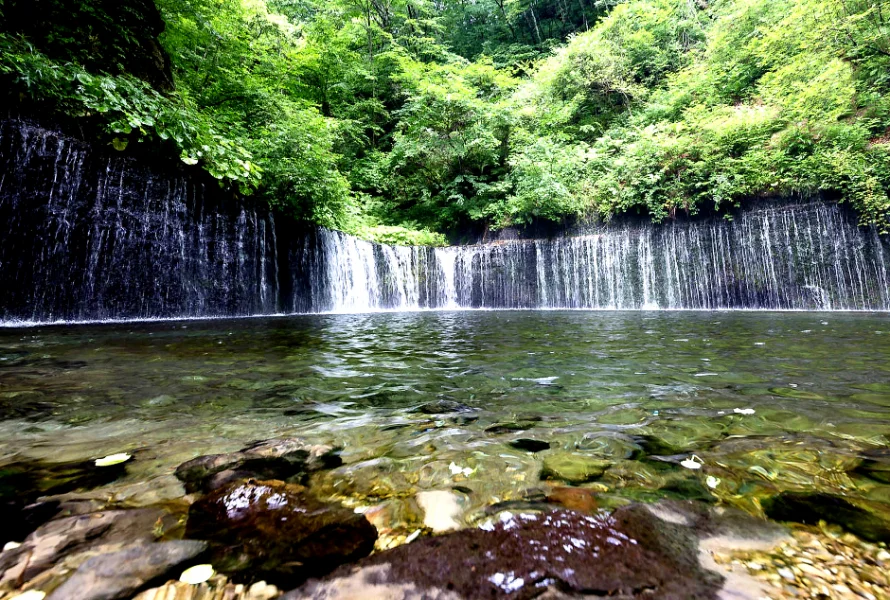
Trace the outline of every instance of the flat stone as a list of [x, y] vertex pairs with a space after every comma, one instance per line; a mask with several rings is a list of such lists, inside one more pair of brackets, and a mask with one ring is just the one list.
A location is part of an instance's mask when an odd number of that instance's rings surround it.
[[219, 489], [192, 505], [186, 529], [187, 538], [209, 540], [214, 554], [212, 564], [222, 572], [247, 572], [275, 583], [295, 584], [308, 576], [329, 571], [339, 565], [368, 555], [373, 549], [378, 531], [364, 516], [335, 504], [327, 504], [306, 496], [302, 487], [278, 481], [256, 481], [250, 480]]
[[129, 598], [148, 583], [170, 573], [172, 569], [196, 557], [206, 550], [207, 544], [199, 541], [179, 540], [157, 543], [136, 545], [120, 551], [94, 557], [88, 560], [63, 584], [49, 596], [47, 600], [113, 600]]
[[544, 460], [541, 479], [548, 480], [560, 480], [570, 483], [583, 483], [595, 480], [602, 476], [612, 463], [608, 461], [577, 454], [560, 453], [547, 456]]
[[39, 528], [25, 539], [22, 545], [14, 551], [0, 555], [0, 568], [3, 572], [2, 583], [31, 579], [67, 556], [102, 548], [120, 549], [121, 545], [128, 545], [138, 542], [154, 542], [156, 528], [176, 519], [163, 510], [146, 508], [134, 510], [114, 510], [68, 517], [50, 521]]
[[299, 479], [311, 472], [339, 466], [342, 461], [332, 446], [310, 444], [298, 438], [285, 438], [256, 442], [235, 453], [202, 456], [186, 462], [179, 466], [176, 471], [176, 477], [184, 483], [188, 492], [211, 491], [237, 480], [249, 478], [287, 480]]
[[53, 501], [61, 504], [63, 509], [67, 509], [76, 503], [95, 503], [101, 507], [91, 512], [103, 509], [105, 506], [112, 505], [116, 508], [140, 508], [180, 502], [185, 502], [186, 492], [182, 483], [172, 475], [164, 475], [144, 481], [132, 482], [120, 482], [104, 486], [100, 489], [83, 492], [74, 492], [43, 497], [43, 501]]

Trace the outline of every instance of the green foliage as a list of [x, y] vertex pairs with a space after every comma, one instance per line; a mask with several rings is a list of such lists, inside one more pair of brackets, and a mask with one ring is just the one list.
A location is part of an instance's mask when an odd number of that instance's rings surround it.
[[[566, 2], [557, 0], [156, 0], [167, 29], [159, 38], [171, 61], [175, 92], [157, 85], [124, 59], [149, 43], [113, 18], [102, 0], [39, 0], [56, 6], [77, 3], [75, 22], [53, 24], [48, 30], [0, 31], [0, 78], [14, 101], [47, 105], [70, 116], [100, 123], [109, 143], [119, 149], [138, 143], [168, 144], [189, 164], [198, 164], [220, 180], [303, 219], [389, 243], [442, 244], [442, 234], [470, 225], [500, 226], [579, 216], [607, 218], [627, 211], [662, 220], [683, 212], [729, 210], [751, 197], [826, 192], [853, 204], [865, 222], [890, 231], [890, 6], [883, 0], [648, 0]], [[89, 48], [74, 32], [84, 32], [105, 44]], [[120, 0], [123, 8], [144, 0]]]
[[447, 246], [447, 240], [443, 234], [432, 232], [426, 229], [420, 230], [396, 226], [365, 226], [357, 228], [355, 232], [359, 236], [369, 240], [384, 244], [403, 246]]
[[[658, 220], [703, 209], [727, 209], [753, 196], [831, 192], [856, 206], [864, 222], [890, 230], [890, 171], [887, 167], [888, 102], [886, 97], [888, 57], [881, 46], [890, 39], [890, 28], [873, 16], [876, 4], [848, 2], [839, 6], [826, 0], [725, 0], [692, 15], [686, 3], [634, 0], [618, 8], [593, 31], [580, 36], [541, 65], [534, 78], [525, 84], [520, 95], [524, 125], [534, 136], [561, 138], [567, 148], [578, 148], [564, 159], [567, 166], [578, 161], [585, 143], [589, 144], [581, 167], [571, 166], [557, 188], [574, 190], [553, 203], [552, 212], [610, 216], [627, 211], [647, 214]], [[522, 198], [521, 170], [514, 167], [515, 192], [511, 200]], [[534, 144], [515, 150], [519, 155], [539, 153]], [[513, 209], [507, 220], [522, 221], [527, 213]], [[530, 215], [548, 215], [538, 205]], [[514, 155], [510, 164], [523, 164]]]
[[69, 116], [101, 116], [106, 131], [116, 147], [123, 150], [131, 139], [139, 141], [149, 138], [174, 141], [185, 164], [201, 164], [212, 175], [223, 182], [238, 185], [245, 193], [258, 182], [262, 170], [251, 161], [251, 154], [231, 139], [217, 133], [212, 122], [188, 103], [162, 96], [146, 83], [129, 75], [115, 76], [89, 73], [76, 63], [58, 63], [49, 59], [24, 40], [0, 33], [0, 75], [10, 79], [22, 95], [37, 101], [52, 101]]
[[390, 212], [400, 212], [412, 219], [444, 228], [467, 217], [480, 219], [485, 205], [500, 193], [496, 185], [505, 172], [510, 116], [502, 100], [514, 85], [514, 80], [484, 63], [469, 64], [459, 61], [444, 65], [425, 65], [406, 60], [399, 80], [405, 90], [405, 104], [394, 114], [399, 120], [394, 132], [392, 149], [386, 158], [385, 167], [390, 183], [386, 185], [386, 200]]

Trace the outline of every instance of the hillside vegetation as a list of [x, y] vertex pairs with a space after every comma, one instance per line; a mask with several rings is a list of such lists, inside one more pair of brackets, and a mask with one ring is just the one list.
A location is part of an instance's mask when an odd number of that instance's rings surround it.
[[[864, 223], [890, 229], [890, 0], [561, 0], [156, 0], [166, 28], [159, 41], [169, 58], [175, 88], [169, 89], [125, 64], [135, 41], [132, 22], [109, 17], [109, 0], [41, 0], [48, 14], [77, 14], [30, 30], [11, 18], [0, 33], [0, 80], [13, 106], [41, 106], [93, 124], [104, 142], [120, 150], [136, 144], [158, 144], [191, 165], [200, 165], [222, 183], [310, 221], [392, 243], [444, 244], [444, 236], [473, 227], [498, 227], [581, 216], [607, 219], [627, 212], [659, 220], [702, 210], [722, 212], [758, 196], [822, 192], [854, 205]], [[24, 0], [0, 0], [0, 14], [20, 11]]]

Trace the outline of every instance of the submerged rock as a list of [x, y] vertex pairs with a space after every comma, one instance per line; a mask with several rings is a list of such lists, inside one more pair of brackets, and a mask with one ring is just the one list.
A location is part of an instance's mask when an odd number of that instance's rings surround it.
[[669, 498], [684, 500], [694, 500], [711, 503], [715, 503], [717, 499], [705, 485], [698, 478], [684, 478], [680, 479], [672, 479], [659, 488], [658, 492]]
[[342, 461], [333, 447], [325, 445], [313, 445], [297, 438], [285, 438], [254, 443], [237, 452], [225, 454], [201, 456], [180, 465], [176, 471], [176, 476], [185, 484], [187, 492], [210, 491], [241, 479], [251, 478], [285, 480], [299, 479], [311, 472], [341, 465]]
[[[724, 576], [703, 567], [699, 559], [702, 541], [731, 540], [736, 532], [755, 533], [767, 544], [775, 544], [782, 538], [783, 530], [734, 511], [720, 513], [686, 503], [666, 503], [653, 508], [637, 504], [618, 509], [611, 515], [590, 515], [564, 510], [532, 514], [503, 513], [499, 520], [484, 529], [466, 530], [433, 538], [428, 538], [369, 557], [352, 567], [342, 567], [327, 578], [310, 582], [285, 596], [284, 600], [343, 600], [357, 598], [465, 600], [506, 598], [510, 599], [608, 597], [625, 599], [694, 600], [716, 599], [724, 586]], [[743, 587], [738, 598], [758, 597], [745, 595]]]
[[106, 467], [97, 467], [92, 460], [66, 463], [20, 462], [0, 467], [0, 510], [6, 524], [0, 531], [0, 545], [10, 541], [20, 541], [54, 515], [58, 502], [36, 502], [38, 498], [80, 490], [87, 490], [112, 483], [126, 474], [126, 465], [122, 464]]
[[445, 399], [440, 399], [435, 401], [424, 404], [412, 410], [411, 412], [419, 413], [429, 415], [434, 415], [458, 413], [467, 413], [476, 411], [476, 409], [457, 401]]
[[608, 461], [577, 454], [560, 453], [547, 456], [544, 461], [540, 479], [549, 480], [560, 480], [570, 483], [583, 483], [595, 480], [602, 476], [612, 463]]
[[[0, 393], [0, 420], [25, 419], [40, 419], [50, 417], [57, 408], [56, 404], [51, 401], [41, 392], [35, 390]], [[7, 366], [0, 362], [0, 368]], [[0, 354], [0, 361], [4, 360]]]
[[549, 503], [560, 505], [568, 509], [587, 513], [591, 513], [597, 511], [598, 505], [595, 492], [589, 489], [572, 487], [554, 487], [547, 492], [544, 499]]
[[47, 600], [113, 600], [129, 598], [148, 583], [169, 573], [176, 567], [196, 557], [206, 550], [208, 544], [198, 541], [179, 540], [159, 543], [136, 545], [117, 552], [99, 555], [88, 560], [63, 584], [49, 596]]
[[490, 426], [484, 430], [487, 433], [496, 434], [494, 435], [509, 433], [524, 431], [534, 428], [537, 423], [530, 421], [525, 422], [503, 423]]
[[461, 525], [460, 518], [462, 514], [461, 498], [458, 494], [448, 491], [426, 491], [416, 494], [416, 502], [424, 512], [423, 525], [438, 533], [459, 529]]
[[674, 445], [667, 442], [656, 436], [646, 434], [633, 437], [633, 441], [639, 446], [645, 455], [654, 456], [670, 456], [682, 454], [686, 452], [687, 448]]
[[793, 522], [811, 525], [816, 525], [823, 520], [840, 526], [863, 539], [873, 542], [890, 542], [890, 523], [879, 516], [856, 505], [841, 497], [824, 493], [785, 492], [760, 501], [765, 513], [769, 518], [779, 521]]
[[535, 453], [549, 449], [551, 445], [547, 442], [526, 438], [521, 438], [510, 442], [509, 441], [509, 446], [519, 450]]
[[377, 537], [377, 530], [364, 516], [337, 505], [323, 503], [306, 496], [302, 487], [278, 481], [254, 481], [250, 480], [219, 489], [192, 505], [186, 530], [188, 538], [209, 540], [214, 552], [213, 565], [223, 572], [250, 572], [250, 577], [266, 578], [274, 583], [282, 582], [292, 584], [367, 555], [372, 551]]
[[890, 448], [881, 448], [867, 451], [863, 453], [863, 461], [856, 470], [856, 472], [882, 483], [890, 484]]

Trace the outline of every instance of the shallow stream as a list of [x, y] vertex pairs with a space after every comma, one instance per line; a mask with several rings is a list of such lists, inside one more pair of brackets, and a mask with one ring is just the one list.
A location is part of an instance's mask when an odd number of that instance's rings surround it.
[[[759, 513], [759, 499], [783, 491], [823, 491], [843, 495], [885, 515], [890, 514], [890, 483], [863, 467], [863, 460], [890, 442], [890, 321], [886, 315], [865, 313], [473, 311], [401, 313], [0, 329], [0, 466], [34, 461], [69, 462], [129, 451], [135, 456], [124, 479], [92, 492], [139, 506], [184, 494], [172, 474], [178, 464], [199, 455], [237, 450], [250, 441], [291, 435], [341, 447], [344, 466], [312, 476], [316, 492], [360, 508], [389, 501], [392, 510], [387, 530], [397, 537], [420, 525], [414, 495], [422, 490], [452, 490], [461, 497], [463, 521], [473, 523], [493, 504], [527, 501], [556, 484], [594, 488], [602, 506], [663, 497], [717, 499]], [[694, 453], [703, 467], [687, 468]]]

